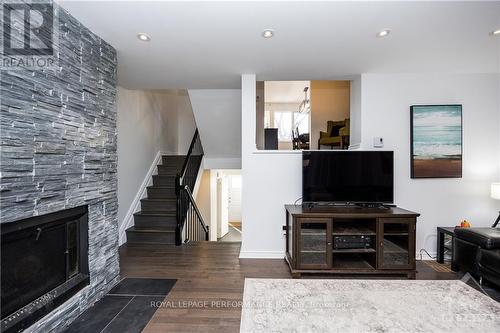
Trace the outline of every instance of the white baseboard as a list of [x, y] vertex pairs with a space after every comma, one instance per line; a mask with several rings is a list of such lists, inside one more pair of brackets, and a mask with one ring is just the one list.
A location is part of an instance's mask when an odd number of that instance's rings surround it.
[[352, 143], [354, 144], [350, 144], [348, 149], [351, 150], [357, 150], [361, 148], [361, 144], [359, 143]]
[[240, 251], [239, 259], [284, 259], [284, 252], [282, 251]]
[[157, 173], [157, 165], [161, 164], [163, 154], [164, 155], [177, 155], [177, 153], [168, 152], [162, 151], [158, 151], [149, 169], [132, 202], [123, 220], [120, 224], [119, 233], [119, 245], [125, 244], [126, 240], [126, 230], [134, 224], [134, 213], [140, 211], [140, 203], [141, 199], [146, 197], [147, 193], [147, 187], [152, 185], [152, 176]]

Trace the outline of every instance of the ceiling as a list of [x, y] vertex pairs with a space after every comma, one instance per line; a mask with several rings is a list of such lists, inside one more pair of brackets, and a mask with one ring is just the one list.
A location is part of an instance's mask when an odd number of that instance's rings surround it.
[[265, 103], [294, 103], [298, 104], [302, 102], [305, 98], [304, 89], [306, 87], [310, 87], [310, 81], [264, 81], [265, 87]]
[[[259, 80], [288, 80], [337, 79], [345, 76], [367, 73], [448, 72], [459, 73], [499, 73], [500, 36], [492, 37], [488, 33], [500, 27], [500, 2], [291, 2], [182, 2], [142, 1], [83, 1], [59, 0], [60, 4], [85, 25], [116, 48], [118, 53], [120, 85], [132, 89], [201, 88], [239, 88], [241, 73], [256, 73]], [[267, 28], [275, 29], [275, 37], [268, 39], [261, 37], [261, 32]], [[140, 31], [151, 35], [151, 42], [140, 42], [136, 36]], [[386, 38], [375, 38], [376, 33], [385, 28], [392, 29]]]

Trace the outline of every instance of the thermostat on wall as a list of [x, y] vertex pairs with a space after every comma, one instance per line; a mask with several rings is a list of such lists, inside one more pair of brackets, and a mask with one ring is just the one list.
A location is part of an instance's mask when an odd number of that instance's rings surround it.
[[383, 148], [384, 146], [383, 138], [381, 137], [374, 137], [373, 147], [376, 148]]

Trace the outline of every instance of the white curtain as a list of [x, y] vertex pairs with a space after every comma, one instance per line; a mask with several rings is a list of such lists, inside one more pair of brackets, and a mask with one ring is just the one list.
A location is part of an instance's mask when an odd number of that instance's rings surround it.
[[278, 140], [283, 142], [284, 141], [290, 141], [292, 138], [292, 134], [295, 129], [298, 128], [300, 134], [309, 133], [309, 113], [304, 113], [289, 111], [266, 111], [266, 128], [271, 127], [268, 125], [272, 122], [274, 128], [278, 128]]
[[278, 140], [281, 141], [290, 141], [292, 137], [292, 113], [290, 112], [274, 112], [274, 124], [275, 128], [278, 128]]
[[309, 129], [309, 114], [307, 113], [303, 113], [295, 112], [294, 115], [294, 123], [293, 127], [294, 131], [297, 127], [299, 129], [299, 133], [301, 134], [308, 133]]

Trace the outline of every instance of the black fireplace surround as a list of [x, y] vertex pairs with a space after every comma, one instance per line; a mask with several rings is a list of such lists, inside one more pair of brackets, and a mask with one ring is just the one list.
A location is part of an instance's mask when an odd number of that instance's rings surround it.
[[2, 332], [17, 332], [29, 326], [64, 302], [84, 287], [89, 284], [88, 249], [88, 209], [86, 205], [45, 215], [33, 217], [22, 220], [1, 225], [1, 324]]

